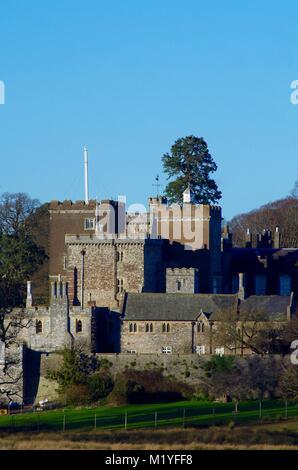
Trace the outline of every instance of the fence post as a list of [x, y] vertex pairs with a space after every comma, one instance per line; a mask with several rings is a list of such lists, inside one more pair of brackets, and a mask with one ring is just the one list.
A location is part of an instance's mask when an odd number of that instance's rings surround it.
[[127, 430], [127, 411], [125, 414], [125, 430]]
[[288, 416], [288, 403], [286, 399], [285, 401], [285, 417], [287, 420]]
[[262, 403], [260, 399], [259, 401], [259, 418], [261, 421], [262, 417]]
[[94, 423], [94, 429], [98, 428], [97, 427], [97, 417], [95, 412]]
[[157, 412], [155, 412], [155, 427], [157, 427]]
[[64, 412], [63, 417], [63, 432], [65, 432], [66, 419], [65, 414]]
[[185, 408], [183, 408], [183, 429], [185, 426]]

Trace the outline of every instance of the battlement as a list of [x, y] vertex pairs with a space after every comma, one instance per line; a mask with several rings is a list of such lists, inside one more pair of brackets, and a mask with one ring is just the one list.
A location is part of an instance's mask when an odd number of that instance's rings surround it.
[[96, 207], [96, 201], [94, 200], [90, 200], [88, 204], [84, 203], [86, 202], [82, 200], [73, 201], [69, 200], [65, 200], [62, 202], [58, 200], [54, 200], [50, 202], [49, 210], [80, 210], [86, 209], [87, 210], [95, 209]]
[[170, 267], [172, 268], [167, 268], [167, 275], [194, 275], [197, 271], [198, 273], [198, 269], [194, 268], [174, 268]]
[[108, 237], [102, 238], [94, 234], [85, 235], [75, 234], [65, 234], [65, 245], [99, 245], [134, 244], [151, 244], [155, 243], [159, 244], [164, 242], [161, 238], [150, 238], [150, 234], [145, 234], [145, 236], [133, 238], [113, 234], [111, 238]]

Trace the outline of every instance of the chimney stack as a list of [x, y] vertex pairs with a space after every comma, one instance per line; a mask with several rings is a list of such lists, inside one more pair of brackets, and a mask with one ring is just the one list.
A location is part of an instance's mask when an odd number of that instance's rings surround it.
[[281, 235], [279, 230], [279, 226], [277, 226], [275, 227], [274, 238], [274, 248], [276, 249], [280, 249], [280, 243]]
[[32, 282], [31, 281], [27, 281], [27, 291], [26, 304], [26, 308], [31, 308], [33, 305], [32, 286]]
[[243, 273], [239, 273], [239, 282], [238, 295], [238, 299], [242, 301], [245, 299], [245, 290], [244, 279], [244, 275]]
[[252, 248], [252, 235], [249, 228], [248, 227], [246, 231], [245, 242], [245, 247], [248, 248]]

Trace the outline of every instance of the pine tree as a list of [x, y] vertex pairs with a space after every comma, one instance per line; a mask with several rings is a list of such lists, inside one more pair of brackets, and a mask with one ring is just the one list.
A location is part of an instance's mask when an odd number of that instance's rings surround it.
[[184, 190], [190, 185], [193, 197], [193, 202], [197, 204], [205, 204], [216, 203], [221, 197], [221, 193], [218, 188], [216, 182], [209, 176], [217, 170], [217, 166], [209, 152], [207, 144], [204, 139], [191, 135], [177, 140], [171, 148], [171, 152], [163, 155], [162, 159], [164, 171], [167, 175], [168, 179], [175, 178], [166, 186], [165, 193], [168, 199], [169, 203], [177, 203], [182, 204]]

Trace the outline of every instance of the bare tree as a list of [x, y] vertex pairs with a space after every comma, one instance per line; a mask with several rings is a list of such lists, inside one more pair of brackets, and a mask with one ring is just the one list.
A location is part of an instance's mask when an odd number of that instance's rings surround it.
[[223, 312], [217, 326], [214, 330], [214, 343], [223, 346], [233, 354], [237, 354], [244, 355], [245, 351], [251, 352], [262, 355], [279, 351], [282, 336], [283, 324], [278, 324], [268, 320], [265, 316], [252, 308], [241, 314], [233, 310]]
[[21, 399], [22, 397], [23, 361], [22, 353], [23, 337], [23, 331], [31, 327], [32, 321], [28, 314], [21, 309], [15, 310], [9, 310], [8, 308], [2, 307], [0, 310], [0, 342], [1, 346], [0, 357], [0, 398], [4, 401], [10, 401], [13, 397]]
[[287, 198], [270, 203], [247, 213], [236, 215], [229, 223], [229, 225], [233, 234], [233, 241], [236, 246], [245, 246], [245, 234], [248, 228], [253, 236], [254, 245], [255, 244], [257, 234], [260, 234], [265, 229], [271, 230], [271, 233], [275, 231], [276, 226], [280, 227], [281, 239], [281, 246], [287, 248], [298, 247], [298, 202], [297, 197], [292, 196]]
[[291, 197], [298, 199], [298, 177], [296, 181], [295, 180], [294, 186], [290, 194]]
[[30, 198], [27, 194], [23, 193], [3, 193], [0, 199], [0, 232], [1, 232], [7, 235], [18, 235], [25, 225], [28, 217], [32, 215], [40, 205], [40, 202], [36, 199]]
[[297, 365], [291, 364], [289, 358], [283, 364], [280, 380], [280, 389], [281, 395], [287, 398], [292, 398], [297, 399], [298, 395], [298, 369]]

